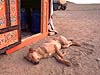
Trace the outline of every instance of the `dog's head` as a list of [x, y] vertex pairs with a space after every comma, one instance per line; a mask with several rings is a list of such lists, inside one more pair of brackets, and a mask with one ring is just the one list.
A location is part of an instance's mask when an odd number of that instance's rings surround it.
[[24, 58], [27, 59], [29, 62], [30, 60], [33, 64], [37, 65], [35, 64], [39, 64], [40, 57], [39, 56], [37, 52], [35, 51], [37, 50], [32, 50], [34, 49], [30, 48], [28, 53], [26, 57]]

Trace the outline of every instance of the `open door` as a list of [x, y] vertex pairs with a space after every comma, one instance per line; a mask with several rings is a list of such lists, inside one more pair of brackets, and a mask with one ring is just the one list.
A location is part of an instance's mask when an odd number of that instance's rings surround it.
[[18, 8], [19, 4], [18, 6], [18, 0], [0, 0], [0, 54], [5, 52], [7, 50], [19, 44], [20, 44], [21, 40], [20, 39], [20, 35], [19, 20], [19, 6]]
[[20, 19], [21, 23], [21, 39], [25, 39], [34, 35], [37, 34], [41, 33], [41, 4], [42, 0], [20, 0], [21, 4], [20, 2], [21, 7], [20, 7], [21, 21]]
[[[23, 47], [32, 43], [38, 41], [43, 38], [47, 36], [48, 34], [48, 24], [49, 8], [49, 0], [39, 0], [39, 2], [36, 1], [38, 0], [2, 0], [1, 2], [3, 3], [1, 4], [0, 5], [0, 18], [2, 18], [1, 16], [3, 16], [3, 18], [4, 19], [0, 19], [0, 51], [1, 53], [5, 52], [6, 49], [6, 54], [9, 54], [18, 50]], [[40, 26], [39, 24], [40, 27], [35, 26], [37, 27], [35, 29], [39, 28], [39, 31], [35, 30], [35, 31], [32, 32], [34, 33], [27, 35], [26, 34], [24, 38], [23, 35], [25, 33], [27, 33], [27, 32], [26, 30], [23, 34], [20, 28], [22, 24], [21, 25], [19, 21], [23, 20], [21, 18], [21, 16], [23, 15], [19, 16], [21, 13], [21, 7], [24, 7], [24, 4], [27, 5], [32, 5], [32, 7], [36, 7], [35, 9], [37, 10], [36, 8], [38, 8], [37, 5], [38, 2], [39, 8], [39, 14], [41, 15], [35, 14], [37, 15], [38, 15], [38, 21], [36, 19], [36, 23], [37, 22], [40, 22]], [[33, 5], [35, 2], [36, 6]], [[23, 3], [20, 2], [23, 1]], [[29, 10], [29, 8], [26, 9]], [[34, 12], [36, 13], [38, 11]], [[37, 17], [37, 16], [34, 17], [37, 18]], [[39, 15], [41, 17], [39, 18]], [[28, 24], [30, 25], [29, 22]], [[21, 6], [22, 4], [23, 6]], [[38, 24], [34, 24], [36, 25]], [[28, 34], [29, 33], [30, 33], [29, 31]], [[30, 2], [31, 1], [33, 2]]]
[[48, 14], [49, 10], [48, 8], [49, 4], [49, 0], [20, 0], [21, 4], [20, 2], [21, 7], [20, 10], [21, 14], [20, 12], [21, 16], [21, 38], [22, 40], [32, 36], [38, 34], [42, 33], [43, 34], [46, 32], [48, 32], [47, 26], [48, 24], [48, 18], [49, 12]]

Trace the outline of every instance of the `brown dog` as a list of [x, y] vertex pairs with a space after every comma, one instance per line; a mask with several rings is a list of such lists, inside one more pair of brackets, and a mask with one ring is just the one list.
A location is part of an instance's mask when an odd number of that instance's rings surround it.
[[68, 66], [72, 65], [71, 64], [68, 60], [64, 60], [63, 56], [65, 55], [61, 52], [61, 48], [66, 48], [72, 45], [76, 45], [78, 46], [80, 45], [76, 43], [71, 40], [67, 40], [64, 36], [60, 36], [55, 38], [54, 38], [50, 40], [46, 43], [42, 44], [42, 45], [35, 49], [31, 48], [30, 47], [29, 52], [25, 58], [29, 61], [30, 61], [35, 64], [38, 64], [41, 59], [53, 56], [60, 62]]

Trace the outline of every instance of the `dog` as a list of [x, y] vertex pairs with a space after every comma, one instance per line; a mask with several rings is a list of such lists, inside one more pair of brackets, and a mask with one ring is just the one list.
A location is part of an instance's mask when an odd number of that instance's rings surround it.
[[56, 37], [47, 41], [47, 42], [42, 44], [42, 45], [35, 49], [34, 48], [30, 48], [29, 51], [25, 57], [26, 60], [27, 58], [27, 60], [32, 62], [32, 63], [36, 65], [37, 63], [38, 65], [40, 60], [45, 58], [52, 57], [54, 56], [57, 60], [59, 62], [64, 64], [68, 66], [72, 66], [71, 65], [70, 61], [64, 59], [64, 55], [61, 51], [61, 49], [68, 48], [68, 47], [73, 45], [76, 46], [80, 46], [80, 45], [72, 40], [68, 40], [63, 36], [60, 36]]

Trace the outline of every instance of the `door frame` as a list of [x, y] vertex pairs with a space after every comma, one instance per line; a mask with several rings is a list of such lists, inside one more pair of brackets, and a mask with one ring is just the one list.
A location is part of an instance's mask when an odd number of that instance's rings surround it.
[[[27, 38], [21, 40], [21, 44], [18, 45], [6, 51], [6, 54], [9, 54], [18, 50], [32, 43], [34, 43], [40, 40], [41, 39], [46, 38], [44, 37], [48, 36], [48, 21], [49, 17], [48, 19], [49, 15], [49, 0], [41, 0], [41, 32], [37, 34], [31, 36]], [[20, 17], [21, 19], [20, 14], [20, 5], [21, 3], [20, 2], [22, 1], [18, 0], [19, 7], [18, 11], [19, 10], [18, 14], [19, 12], [19, 21], [20, 21]], [[20, 24], [20, 22], [18, 23]]]

